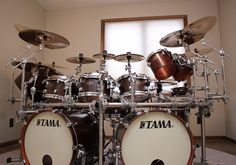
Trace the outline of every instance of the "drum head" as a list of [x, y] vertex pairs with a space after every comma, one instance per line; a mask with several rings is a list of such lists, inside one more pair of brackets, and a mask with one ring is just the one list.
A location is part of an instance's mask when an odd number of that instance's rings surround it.
[[70, 164], [73, 156], [73, 145], [74, 145], [72, 133], [67, 125], [67, 121], [65, 120], [64, 116], [50, 111], [45, 111], [33, 116], [23, 130], [22, 145], [21, 147], [23, 159], [28, 163], [32, 165], [53, 164], [59, 165], [63, 165]]
[[135, 117], [131, 122], [128, 128], [124, 132], [121, 143], [121, 149], [122, 159], [125, 165], [160, 165], [155, 162], [161, 162], [167, 165], [184, 165], [189, 164], [192, 160], [193, 152], [191, 135], [189, 131], [178, 118], [172, 115], [162, 112], [156, 111], [152, 111], [152, 112], [140, 115]]

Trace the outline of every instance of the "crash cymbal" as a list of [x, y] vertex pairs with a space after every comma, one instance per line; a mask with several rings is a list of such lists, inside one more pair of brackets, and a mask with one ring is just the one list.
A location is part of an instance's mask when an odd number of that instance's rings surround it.
[[64, 48], [68, 46], [70, 44], [68, 40], [65, 38], [59, 35], [54, 33], [41, 30], [37, 30], [29, 29], [28, 30], [24, 30], [19, 32], [19, 36], [22, 40], [26, 41], [26, 42], [36, 46], [44, 45], [45, 48], [54, 49]]
[[183, 31], [185, 32], [198, 33], [205, 34], [215, 25], [217, 20], [215, 16], [207, 16], [193, 22], [184, 28]]
[[169, 34], [162, 38], [161, 37], [160, 43], [162, 46], [169, 47], [182, 47], [186, 45], [184, 44], [190, 45], [199, 41], [204, 38], [205, 34], [201, 33], [196, 33], [192, 31], [187, 31], [179, 30], [174, 32], [173, 32]]
[[16, 25], [14, 26], [17, 31], [20, 32], [24, 30], [26, 30], [30, 29], [30, 28], [23, 25], [18, 24], [14, 24]]
[[127, 62], [129, 58], [130, 62], [138, 62], [144, 60], [144, 56], [142, 55], [136, 54], [132, 54], [129, 52], [125, 54], [121, 54], [114, 57], [114, 60], [121, 62]]
[[65, 60], [71, 63], [80, 64], [87, 64], [94, 63], [97, 61], [93, 59], [88, 57], [82, 57], [80, 61], [80, 57], [70, 57]]
[[196, 57], [196, 56], [195, 52], [196, 53], [200, 55], [205, 55], [213, 51], [213, 49], [211, 48], [196, 48], [192, 51], [190, 51], [186, 52], [186, 56], [189, 57]]
[[[104, 53], [99, 53], [101, 54], [95, 54], [94, 53], [93, 58], [101, 60], [104, 60]], [[106, 54], [105, 59], [108, 60], [114, 59], [115, 55], [114, 54], [106, 53], [105, 56]]]

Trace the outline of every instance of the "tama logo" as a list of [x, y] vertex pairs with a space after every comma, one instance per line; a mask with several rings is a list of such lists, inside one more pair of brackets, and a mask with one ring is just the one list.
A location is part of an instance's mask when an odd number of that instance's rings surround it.
[[174, 126], [172, 125], [170, 120], [166, 121], [167, 120], [160, 120], [158, 121], [141, 121], [140, 124], [140, 129], [147, 129], [162, 128], [171, 128]]
[[61, 127], [60, 123], [59, 125], [59, 120], [47, 119], [37, 119], [37, 121], [36, 125], [38, 126], [53, 127]]

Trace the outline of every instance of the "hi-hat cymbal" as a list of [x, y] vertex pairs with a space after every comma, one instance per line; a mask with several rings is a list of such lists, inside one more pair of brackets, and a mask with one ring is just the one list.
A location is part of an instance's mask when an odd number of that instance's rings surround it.
[[59, 35], [54, 33], [41, 30], [26, 29], [28, 30], [19, 31], [19, 37], [23, 40], [33, 45], [38, 46], [42, 45], [46, 48], [53, 49], [65, 48], [66, 47], [70, 44], [68, 40], [65, 38]]
[[204, 38], [205, 34], [201, 33], [196, 33], [192, 31], [187, 31], [179, 30], [174, 32], [173, 32], [169, 34], [162, 38], [161, 37], [160, 43], [162, 46], [169, 47], [183, 47], [184, 45], [185, 44], [190, 45], [199, 41]]
[[205, 34], [216, 24], [217, 18], [214, 16], [207, 16], [193, 22], [184, 28], [183, 31], [196, 33], [200, 33]]
[[104, 54], [105, 53], [98, 53], [100, 54], [95, 54], [94, 53], [93, 58], [101, 60], [104, 60], [104, 58], [107, 60], [109, 60], [114, 59], [115, 55], [113, 54], [107, 53], [106, 52], [104, 57]]
[[97, 61], [89, 57], [82, 57], [80, 61], [80, 57], [70, 57], [65, 60], [68, 62], [78, 64], [87, 64], [94, 63]]
[[51, 68], [58, 68], [65, 69], [67, 67], [63, 66], [60, 65], [56, 64], [55, 63], [55, 62], [50, 63], [52, 64], [45, 64], [43, 65]]
[[[42, 64], [40, 62], [38, 63], [31, 62], [27, 62], [25, 68], [26, 72], [31, 72], [32, 69], [37, 68], [41, 69], [41, 70], [43, 69], [44, 70], [48, 69], [50, 73], [51, 74], [53, 75], [54, 74], [56, 75], [61, 74], [60, 72], [56, 71], [57, 70], [53, 68]], [[14, 67], [15, 66], [19, 65], [18, 67], [16, 68], [21, 69], [22, 69], [22, 65], [20, 65], [19, 66], [20, 62], [21, 61], [14, 61], [11, 63]]]
[[128, 62], [126, 61], [130, 60], [130, 62], [138, 62], [144, 60], [144, 56], [142, 55], [136, 54], [132, 54], [128, 52], [127, 54], [121, 54], [114, 57], [114, 60], [121, 62]]

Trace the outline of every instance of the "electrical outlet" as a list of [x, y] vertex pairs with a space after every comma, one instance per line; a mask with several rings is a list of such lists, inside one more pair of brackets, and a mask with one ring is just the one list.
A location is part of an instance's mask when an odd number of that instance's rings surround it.
[[14, 127], [14, 120], [15, 119], [11, 118], [9, 120], [9, 127]]

